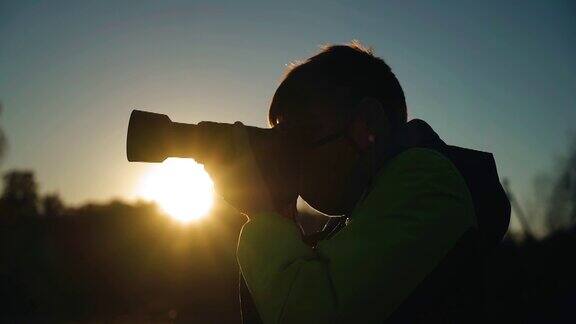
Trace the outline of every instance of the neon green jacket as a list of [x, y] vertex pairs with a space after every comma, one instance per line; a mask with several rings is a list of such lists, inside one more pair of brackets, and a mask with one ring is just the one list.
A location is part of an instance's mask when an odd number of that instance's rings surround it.
[[254, 215], [242, 229], [238, 245], [237, 256], [241, 271], [260, 315], [264, 323], [322, 323], [349, 322], [360, 319], [362, 323], [383, 322], [414, 290], [417, 286], [436, 266], [464, 233], [476, 224], [471, 196], [463, 178], [449, 160], [435, 151], [421, 148], [413, 148], [403, 152], [391, 160], [381, 169], [370, 192], [353, 212], [349, 224], [329, 240], [321, 241], [314, 249], [302, 242], [299, 230], [293, 222], [276, 214]]

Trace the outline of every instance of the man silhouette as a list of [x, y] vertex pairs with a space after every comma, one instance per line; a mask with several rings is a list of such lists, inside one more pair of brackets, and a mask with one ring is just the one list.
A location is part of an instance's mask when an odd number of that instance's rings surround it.
[[[244, 322], [285, 323], [384, 322], [468, 322], [481, 319], [481, 272], [482, 256], [499, 242], [507, 228], [511, 208], [499, 182], [491, 154], [446, 145], [426, 123], [420, 120], [407, 121], [407, 112], [403, 90], [388, 64], [357, 43], [326, 47], [318, 54], [291, 68], [274, 94], [269, 113], [270, 124], [299, 146], [298, 163], [294, 167], [297, 181], [284, 174], [288, 188], [272, 191], [264, 181], [255, 190], [260, 193], [240, 207], [249, 217], [240, 234], [237, 256], [241, 271], [241, 298]], [[295, 221], [295, 192], [315, 208], [330, 215], [341, 215], [330, 219], [322, 232], [304, 238]], [[253, 159], [244, 159], [236, 168], [260, 178]]]

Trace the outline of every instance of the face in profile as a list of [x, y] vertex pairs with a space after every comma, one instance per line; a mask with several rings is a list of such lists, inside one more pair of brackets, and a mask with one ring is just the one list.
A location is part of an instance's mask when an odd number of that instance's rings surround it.
[[347, 187], [360, 154], [348, 134], [348, 125], [332, 111], [328, 107], [317, 104], [303, 109], [304, 112], [288, 116], [278, 124], [291, 125], [291, 136], [298, 137], [301, 144], [298, 161], [299, 165], [299, 180], [298, 191], [300, 196], [311, 206], [321, 212], [330, 215], [342, 215], [347, 212], [354, 197], [348, 195]]

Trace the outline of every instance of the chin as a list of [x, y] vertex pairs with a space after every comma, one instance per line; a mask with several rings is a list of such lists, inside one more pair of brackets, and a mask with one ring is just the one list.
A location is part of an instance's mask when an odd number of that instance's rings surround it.
[[[323, 199], [310, 199], [305, 196], [300, 196], [304, 199], [308, 205], [309, 205], [317, 211], [328, 216], [344, 216], [347, 212], [341, 202], [341, 199], [329, 199], [331, 200]], [[335, 203], [335, 201], [340, 201], [340, 203]]]
[[320, 210], [321, 212], [330, 216], [343, 216], [347, 213], [344, 208], [338, 207], [328, 207]]

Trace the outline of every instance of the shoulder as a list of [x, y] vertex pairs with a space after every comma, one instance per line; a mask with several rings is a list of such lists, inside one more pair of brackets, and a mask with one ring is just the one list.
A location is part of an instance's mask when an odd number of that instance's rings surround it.
[[392, 171], [405, 170], [420, 171], [441, 171], [451, 173], [453, 172], [458, 173], [458, 171], [449, 159], [437, 151], [435, 150], [424, 148], [411, 148], [404, 151], [393, 158], [382, 168], [380, 176], [386, 175]]
[[375, 187], [395, 185], [410, 185], [412, 181], [421, 184], [443, 184], [450, 187], [464, 191], [468, 191], [465, 181], [456, 167], [448, 158], [435, 150], [423, 148], [411, 148], [399, 154], [388, 162], [379, 172], [375, 180]]
[[388, 162], [379, 172], [375, 179], [373, 188], [359, 208], [377, 209], [384, 213], [401, 214], [417, 211], [427, 214], [427, 218], [433, 215], [437, 215], [445, 220], [446, 214], [464, 216], [468, 222], [474, 223], [474, 210], [471, 196], [465, 181], [453, 163], [446, 157], [435, 150], [423, 148], [411, 148], [399, 154]]

